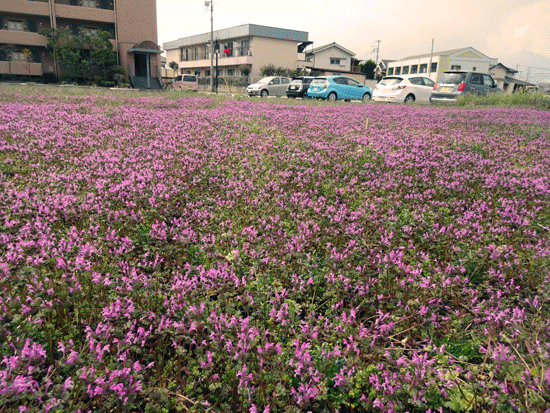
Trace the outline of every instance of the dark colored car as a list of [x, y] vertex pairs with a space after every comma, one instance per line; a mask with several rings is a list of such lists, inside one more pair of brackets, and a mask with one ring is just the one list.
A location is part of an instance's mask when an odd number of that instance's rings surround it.
[[455, 101], [460, 96], [469, 93], [483, 95], [489, 93], [502, 93], [505, 91], [498, 87], [491, 76], [483, 73], [467, 71], [444, 71], [438, 79], [434, 87], [429, 100], [433, 102], [444, 101]]
[[306, 76], [300, 77], [294, 77], [291, 82], [289, 86], [287, 87], [286, 94], [288, 98], [293, 98], [300, 97], [306, 99], [308, 98], [307, 91], [309, 88], [310, 84], [314, 77]]

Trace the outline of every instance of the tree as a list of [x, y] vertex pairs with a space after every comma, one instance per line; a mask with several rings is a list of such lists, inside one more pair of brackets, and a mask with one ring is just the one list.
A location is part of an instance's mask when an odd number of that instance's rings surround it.
[[22, 51], [25, 57], [25, 61], [27, 65], [29, 74], [29, 82], [31, 79], [31, 64], [33, 60], [33, 56], [31, 51], [27, 48], [26, 48], [22, 50]]
[[240, 71], [241, 75], [248, 78], [248, 74], [249, 75], [251, 71], [250, 67], [243, 65], [244, 66], [240, 66]]
[[71, 32], [66, 28], [62, 29], [49, 29], [41, 33], [48, 39], [47, 49], [53, 52], [55, 62], [58, 76], [60, 75], [58, 65], [62, 69], [64, 77], [71, 81], [79, 81], [85, 80], [89, 82], [93, 75], [92, 68], [97, 67], [103, 75], [99, 77], [104, 81], [110, 80], [117, 71], [113, 70], [116, 59], [112, 44], [110, 40], [111, 34], [105, 31], [96, 32], [79, 29], [78, 33]]
[[175, 61], [171, 61], [169, 64], [169, 66], [176, 74], [176, 75], [178, 74], [179, 66]]
[[365, 74], [367, 79], [374, 79], [375, 77], [376, 62], [375, 62], [371, 59], [370, 59], [364, 63], [359, 65], [361, 69], [361, 72]]
[[9, 70], [9, 74], [11, 78], [12, 73], [11, 72], [11, 63], [13, 56], [14, 51], [15, 53], [15, 45], [11, 44], [6, 44], [2, 46], [0, 46], [0, 50], [5, 54], [5, 57], [8, 62]]
[[105, 31], [100, 31], [97, 35], [92, 38], [92, 42], [91, 46], [93, 49], [91, 52], [91, 57], [92, 61], [102, 69], [103, 77], [104, 80], [108, 80], [106, 68], [111, 66], [116, 63], [116, 56], [113, 50], [113, 46], [110, 40], [111, 34]]

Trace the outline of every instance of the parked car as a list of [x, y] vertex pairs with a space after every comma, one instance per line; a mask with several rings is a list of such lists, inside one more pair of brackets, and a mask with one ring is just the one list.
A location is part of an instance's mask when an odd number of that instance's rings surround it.
[[411, 75], [387, 76], [381, 79], [379, 83], [375, 87], [373, 94], [373, 101], [394, 102], [429, 102], [429, 101], [435, 82], [429, 78], [421, 75], [414, 74]]
[[263, 78], [257, 82], [248, 86], [247, 88], [247, 92], [249, 96], [256, 96], [267, 97], [268, 95], [277, 96], [281, 96], [285, 95], [287, 87], [290, 83], [291, 79], [287, 77], [272, 76]]
[[182, 89], [190, 90], [198, 92], [198, 80], [197, 76], [193, 75], [179, 75], [173, 80], [172, 87], [177, 90], [184, 90]]
[[503, 89], [499, 88], [493, 78], [488, 74], [470, 71], [446, 71], [441, 74], [434, 86], [430, 99], [431, 102], [446, 101], [455, 101], [459, 96], [470, 93], [483, 95], [489, 93], [504, 93]]
[[333, 76], [317, 77], [313, 79], [307, 93], [309, 97], [316, 98], [326, 99], [330, 101], [335, 101], [339, 99], [348, 100], [360, 100], [367, 101], [372, 98], [372, 89], [349, 77], [337, 75], [338, 76]]
[[287, 86], [286, 94], [288, 98], [295, 98], [297, 97], [308, 98], [307, 91], [314, 77], [310, 76], [303, 76], [299, 77], [294, 77], [288, 87]]

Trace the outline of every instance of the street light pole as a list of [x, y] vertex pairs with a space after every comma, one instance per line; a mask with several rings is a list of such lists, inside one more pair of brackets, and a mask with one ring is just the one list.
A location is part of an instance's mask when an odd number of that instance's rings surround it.
[[210, 78], [211, 92], [214, 92], [214, 64], [213, 62], [214, 58], [214, 54], [213, 31], [213, 0], [206, 0], [205, 2], [205, 6], [210, 7], [211, 15], [211, 22], [210, 45]]

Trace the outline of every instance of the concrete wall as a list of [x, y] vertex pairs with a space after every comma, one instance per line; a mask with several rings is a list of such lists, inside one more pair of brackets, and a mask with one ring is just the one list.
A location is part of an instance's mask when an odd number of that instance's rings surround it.
[[277, 67], [292, 69], [296, 69], [297, 49], [297, 41], [276, 39], [261, 37], [253, 37], [251, 41], [250, 47], [252, 51], [253, 59], [251, 76], [260, 76], [260, 72], [261, 68], [269, 64], [272, 64]]
[[[151, 41], [155, 44], [158, 44], [156, 0], [116, 0], [115, 6], [118, 47], [120, 59], [120, 64], [127, 72], [129, 64], [133, 72], [134, 70], [134, 55], [127, 52], [135, 46], [135, 45], [145, 41]], [[159, 74], [158, 69], [160, 66], [160, 55], [151, 55], [151, 76], [155, 77]]]

